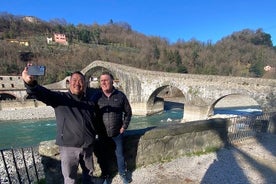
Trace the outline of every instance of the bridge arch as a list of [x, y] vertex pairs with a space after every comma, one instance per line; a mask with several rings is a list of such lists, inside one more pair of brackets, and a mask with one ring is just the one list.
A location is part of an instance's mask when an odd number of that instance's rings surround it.
[[214, 109], [232, 109], [237, 108], [237, 107], [246, 109], [259, 110], [261, 111], [261, 107], [259, 103], [249, 94], [238, 93], [235, 93], [231, 94], [225, 95], [219, 98], [215, 101], [209, 106], [208, 114], [208, 118], [209, 117], [214, 115]]
[[[172, 102], [169, 103], [174, 103], [183, 104], [181, 108], [184, 110], [185, 96], [183, 93], [183, 91], [174, 85], [169, 82], [167, 82], [161, 84], [155, 88], [153, 88], [153, 90], [149, 92], [149, 96], [147, 98], [147, 103], [146, 107], [147, 111], [147, 115], [153, 114], [158, 112], [162, 112], [164, 110], [165, 104], [167, 99], [166, 98], [166, 97], [170, 97], [172, 99], [168, 100]], [[174, 89], [172, 90], [179, 92], [176, 94], [172, 94], [175, 92], [171, 92], [171, 93], [169, 96], [168, 93], [170, 92], [166, 91], [170, 89]], [[180, 108], [179, 104], [177, 108]], [[182, 113], [182, 117], [183, 115], [185, 113]]]
[[4, 92], [3, 92], [4, 93], [0, 93], [0, 100], [14, 100], [18, 98], [13, 94]]
[[115, 87], [125, 93], [126, 89], [127, 88], [125, 83], [124, 83], [122, 78], [118, 77], [118, 74], [115, 72], [107, 68], [99, 66], [95, 66], [97, 67], [93, 67], [90, 69], [86, 71], [88, 72], [84, 73], [86, 77], [89, 81], [89, 87], [95, 88], [99, 88], [99, 84], [101, 82], [99, 81], [101, 73], [103, 72], [107, 72], [113, 75], [114, 79], [114, 87]]
[[147, 115], [149, 115], [159, 112], [163, 111], [164, 103], [164, 99], [158, 97], [158, 94], [168, 86], [169, 85], [164, 85], [166, 86], [162, 86], [156, 89], [152, 92], [148, 98], [146, 107], [147, 109]]
[[137, 98], [140, 98], [140, 95], [135, 94], [138, 92], [140, 94], [141, 90], [141, 83], [139, 79], [134, 75], [133, 74], [131, 70], [125, 69], [125, 66], [121, 65], [118, 65], [114, 67], [114, 63], [105, 62], [99, 61], [95, 61], [91, 63], [81, 71], [85, 76], [89, 77], [93, 76], [99, 79], [100, 74], [104, 71], [107, 71], [111, 73], [114, 77], [115, 78], [114, 83], [118, 89], [119, 89], [124, 92], [130, 101], [131, 102], [136, 101]]

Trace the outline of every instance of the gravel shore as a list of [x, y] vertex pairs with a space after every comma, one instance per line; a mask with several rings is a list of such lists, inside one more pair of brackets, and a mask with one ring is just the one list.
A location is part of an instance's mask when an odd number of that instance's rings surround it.
[[55, 117], [54, 110], [52, 107], [48, 106], [41, 106], [39, 107], [33, 108], [29, 108], [13, 110], [0, 110], [0, 122], [3, 121], [18, 120], [37, 119], [42, 119], [53, 118]]

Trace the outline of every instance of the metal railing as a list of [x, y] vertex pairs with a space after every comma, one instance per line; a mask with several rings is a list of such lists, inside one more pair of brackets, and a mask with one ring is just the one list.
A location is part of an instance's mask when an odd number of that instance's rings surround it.
[[22, 184], [29, 183], [29, 184], [33, 183], [37, 183], [44, 178], [44, 172], [41, 160], [41, 158], [38, 152], [38, 148], [36, 147], [28, 147], [30, 148], [26, 148], [10, 149], [0, 150], [1, 154], [0, 163], [0, 183], [3, 184], [13, 184], [17, 183]]
[[269, 120], [272, 115], [272, 113], [264, 113], [264, 114], [256, 116], [242, 116], [231, 118], [229, 118], [230, 122], [230, 124], [228, 127], [228, 140], [230, 143], [234, 143], [241, 142], [250, 138], [252, 138], [256, 137], [257, 133], [263, 132], [263, 133], [267, 132], [269, 123]]

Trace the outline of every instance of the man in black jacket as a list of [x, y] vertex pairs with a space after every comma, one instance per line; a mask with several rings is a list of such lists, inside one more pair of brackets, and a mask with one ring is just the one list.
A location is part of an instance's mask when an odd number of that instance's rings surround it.
[[85, 76], [80, 72], [75, 72], [71, 74], [69, 85], [69, 92], [58, 92], [50, 90], [38, 84], [36, 80], [34, 80], [34, 76], [28, 75], [28, 67], [26, 67], [22, 73], [22, 78], [25, 84], [27, 93], [34, 98], [45, 103], [45, 104], [53, 107], [55, 111], [57, 127], [56, 144], [59, 146], [61, 159], [61, 166], [65, 184], [75, 184], [77, 181], [77, 174], [78, 166], [80, 163], [83, 173], [83, 178], [82, 176], [83, 183], [92, 183], [92, 176], [94, 168], [93, 157], [93, 148], [96, 132], [94, 124], [95, 124], [94, 115], [94, 103], [90, 101], [85, 92], [86, 92]]
[[[125, 160], [123, 152], [123, 134], [128, 127], [131, 120], [132, 114], [132, 110], [128, 100], [125, 94], [118, 90], [113, 87], [113, 79], [114, 81], [113, 75], [107, 72], [103, 72], [100, 77], [100, 85], [101, 89], [99, 93], [93, 97], [93, 101], [98, 105], [99, 111], [98, 115], [101, 117], [101, 121], [103, 122], [105, 127], [107, 136], [111, 138], [115, 144], [116, 148], [115, 149], [115, 153], [117, 161], [118, 171], [122, 179], [124, 184], [131, 182], [131, 178], [128, 178], [126, 174]], [[102, 173], [105, 174], [107, 173]]]

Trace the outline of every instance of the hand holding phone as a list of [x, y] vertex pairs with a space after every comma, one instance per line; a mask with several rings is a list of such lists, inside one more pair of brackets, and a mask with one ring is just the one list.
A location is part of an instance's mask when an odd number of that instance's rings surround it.
[[35, 65], [32, 65], [27, 67], [28, 69], [28, 75], [35, 76], [41, 76], [45, 75], [46, 67], [46, 66]]

